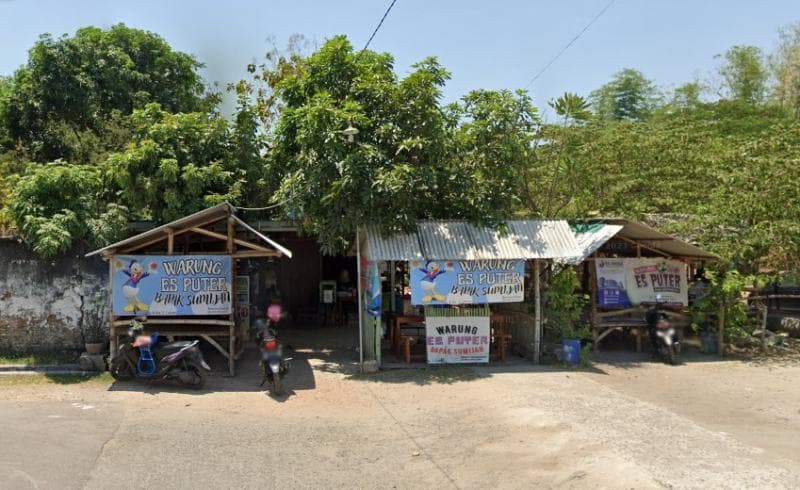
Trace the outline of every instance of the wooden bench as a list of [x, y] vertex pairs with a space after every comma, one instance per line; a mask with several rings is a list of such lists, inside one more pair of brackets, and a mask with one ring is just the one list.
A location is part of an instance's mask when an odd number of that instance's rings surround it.
[[[648, 307], [642, 306], [631, 307], [631, 308], [597, 311], [594, 316], [594, 321], [592, 325], [593, 342], [593, 348], [596, 353], [599, 349], [599, 342], [614, 331], [625, 331], [632, 332], [636, 337], [636, 352], [642, 352], [642, 338], [648, 336], [648, 327], [645, 317]], [[675, 311], [665, 308], [660, 311], [670, 318], [671, 323], [675, 328], [680, 340], [683, 340], [685, 327], [689, 322], [689, 317], [686, 311]]]

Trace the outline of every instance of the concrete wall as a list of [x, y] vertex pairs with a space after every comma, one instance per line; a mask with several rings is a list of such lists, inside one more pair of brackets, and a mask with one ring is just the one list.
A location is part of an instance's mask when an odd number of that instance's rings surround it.
[[0, 242], [0, 351], [11, 352], [31, 352], [77, 350], [82, 347], [83, 341], [80, 325], [84, 298], [89, 298], [96, 289], [107, 287], [108, 270], [106, 264], [98, 258], [87, 259], [83, 257], [85, 250], [75, 250], [50, 260], [42, 259], [16, 240], [3, 238]]

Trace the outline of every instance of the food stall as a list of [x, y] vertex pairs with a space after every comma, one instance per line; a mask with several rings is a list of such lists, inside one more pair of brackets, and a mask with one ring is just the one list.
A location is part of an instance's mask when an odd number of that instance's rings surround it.
[[147, 333], [157, 332], [166, 337], [198, 337], [210, 344], [227, 360], [229, 375], [235, 375], [235, 362], [243, 347], [241, 323], [247, 321], [249, 295], [248, 282], [237, 278], [237, 262], [267, 257], [292, 257], [291, 251], [253, 228], [236, 215], [236, 208], [226, 202], [165, 224], [89, 253], [87, 256], [100, 255], [109, 265], [109, 282], [112, 310], [109, 320], [110, 350], [112, 356], [116, 353], [120, 336], [128, 327], [131, 318], [143, 316], [147, 318], [144, 326]]

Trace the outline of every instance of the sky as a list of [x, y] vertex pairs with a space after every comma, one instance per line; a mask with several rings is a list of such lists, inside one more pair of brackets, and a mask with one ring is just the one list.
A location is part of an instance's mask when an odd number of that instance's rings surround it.
[[[193, 54], [207, 66], [202, 73], [206, 81], [225, 83], [244, 77], [246, 64], [262, 59], [272, 40], [281, 48], [292, 34], [301, 34], [319, 43], [336, 34], [346, 34], [356, 47], [363, 47], [391, 0], [287, 1], [198, 0], [188, 1], [114, 1], [86, 0], [79, 2], [20, 0], [0, 0], [0, 74], [8, 75], [27, 60], [27, 51], [41, 33], [72, 34], [80, 27], [90, 25], [107, 27], [120, 22], [160, 34], [176, 49]], [[636, 68], [663, 88], [670, 88], [695, 79], [709, 79], [719, 62], [713, 58], [735, 44], [755, 45], [768, 52], [776, 46], [778, 28], [800, 21], [800, 0], [618, 0], [529, 88], [536, 104], [544, 110], [546, 102], [567, 91], [585, 95], [609, 80], [620, 68]], [[369, 48], [394, 54], [398, 75], [406, 75], [413, 63], [433, 54], [453, 75], [442, 93], [446, 102], [456, 100], [472, 89], [515, 89], [527, 87], [534, 75], [608, 4], [608, 0], [506, 1], [398, 0]]]

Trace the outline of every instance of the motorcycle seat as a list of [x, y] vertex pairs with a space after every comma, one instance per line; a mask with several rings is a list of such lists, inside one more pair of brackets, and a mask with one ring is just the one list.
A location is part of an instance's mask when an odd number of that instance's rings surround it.
[[166, 343], [162, 343], [157, 345], [154, 350], [163, 353], [169, 353], [176, 352], [193, 343], [190, 341], [176, 341], [174, 342]]

